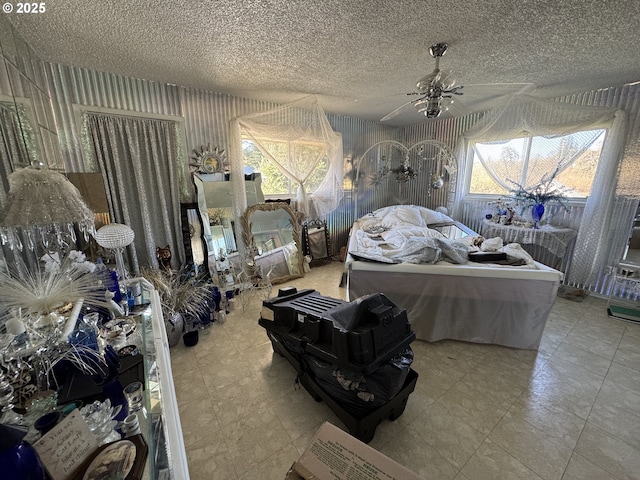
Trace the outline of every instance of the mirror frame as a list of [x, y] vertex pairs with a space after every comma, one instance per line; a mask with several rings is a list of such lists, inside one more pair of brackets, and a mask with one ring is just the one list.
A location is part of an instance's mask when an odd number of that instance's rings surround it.
[[197, 221], [200, 227], [201, 234], [199, 239], [202, 247], [202, 253], [204, 257], [203, 262], [201, 265], [202, 273], [197, 266], [195, 268], [198, 274], [210, 278], [210, 272], [208, 266], [208, 251], [205, 239], [204, 238], [204, 230], [202, 218], [199, 211], [197, 202], [180, 203], [181, 211], [181, 228], [186, 259], [187, 264], [195, 266], [193, 250], [193, 238], [191, 234], [190, 224], [188, 211], [193, 209]]
[[293, 236], [298, 252], [298, 264], [299, 274], [292, 274], [276, 278], [270, 279], [271, 284], [276, 284], [285, 282], [294, 279], [304, 277], [304, 262], [300, 226], [298, 223], [296, 214], [289, 204], [282, 202], [274, 202], [272, 203], [259, 203], [248, 207], [242, 216], [241, 220], [243, 240], [249, 256], [252, 256], [255, 251], [255, 246], [251, 229], [250, 216], [257, 211], [262, 211], [266, 212], [271, 211], [283, 210], [289, 214], [292, 226]]

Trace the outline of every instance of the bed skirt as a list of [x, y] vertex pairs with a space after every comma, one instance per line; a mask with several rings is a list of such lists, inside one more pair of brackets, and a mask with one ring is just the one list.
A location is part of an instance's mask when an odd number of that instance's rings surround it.
[[[403, 271], [395, 266], [374, 266], [365, 262], [347, 262], [347, 299], [351, 301], [365, 294], [382, 292], [399, 307], [405, 308], [417, 338], [432, 342], [447, 339], [500, 345], [516, 348], [537, 350], [549, 315], [555, 301], [562, 274], [542, 264], [539, 271], [526, 270], [516, 271], [496, 269], [495, 275], [485, 269], [471, 269], [456, 265], [460, 274], [451, 273], [452, 267], [430, 266], [434, 273], [426, 273], [417, 268], [415, 272]], [[429, 267], [417, 265], [413, 267]]]

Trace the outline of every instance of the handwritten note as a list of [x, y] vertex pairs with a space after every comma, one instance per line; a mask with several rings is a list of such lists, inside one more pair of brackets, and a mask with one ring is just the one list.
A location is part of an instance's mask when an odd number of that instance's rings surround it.
[[42, 463], [53, 480], [67, 480], [71, 478], [75, 471], [98, 447], [97, 441], [82, 418], [77, 409], [72, 412], [33, 445]]

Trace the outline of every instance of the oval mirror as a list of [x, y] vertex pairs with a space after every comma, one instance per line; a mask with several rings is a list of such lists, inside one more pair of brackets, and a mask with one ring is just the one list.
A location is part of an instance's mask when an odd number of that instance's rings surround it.
[[253, 257], [255, 264], [261, 269], [262, 275], [266, 276], [272, 284], [280, 283], [303, 276], [303, 258], [301, 245], [300, 228], [294, 210], [286, 203], [280, 202], [261, 203], [248, 207], [242, 218], [243, 238], [249, 255]]

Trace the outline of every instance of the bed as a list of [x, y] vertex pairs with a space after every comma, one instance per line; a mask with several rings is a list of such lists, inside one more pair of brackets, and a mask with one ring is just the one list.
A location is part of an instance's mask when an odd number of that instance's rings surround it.
[[537, 350], [562, 277], [561, 272], [534, 261], [517, 243], [499, 247], [500, 239], [484, 239], [486, 250], [505, 251], [509, 264], [471, 262], [460, 258], [461, 254], [467, 257], [469, 251], [484, 249], [477, 244], [483, 240], [476, 233], [444, 214], [422, 207], [410, 205], [399, 205], [379, 209], [358, 219], [351, 229], [345, 265], [347, 280], [347, 299], [350, 301], [367, 294], [381, 292], [397, 305], [406, 309], [417, 339], [433, 342], [448, 339], [501, 345], [516, 348]]

